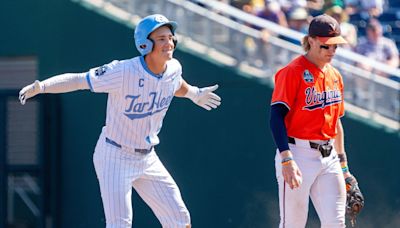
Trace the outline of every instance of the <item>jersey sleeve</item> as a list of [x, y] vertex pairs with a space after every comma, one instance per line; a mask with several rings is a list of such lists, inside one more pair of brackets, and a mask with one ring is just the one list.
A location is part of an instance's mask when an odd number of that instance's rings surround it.
[[123, 69], [124, 71], [123, 61], [115, 61], [105, 65], [91, 69], [87, 72], [86, 79], [92, 92], [101, 93], [110, 93], [118, 90], [122, 87], [123, 77]]
[[296, 98], [296, 95], [298, 87], [299, 80], [297, 80], [296, 74], [294, 69], [290, 67], [285, 67], [277, 72], [275, 76], [275, 85], [272, 96], [271, 105], [277, 104], [279, 103], [283, 104], [290, 110], [294, 103]]
[[175, 79], [173, 79], [174, 87], [174, 93], [179, 90], [181, 86], [183, 81], [182, 72], [182, 67], [178, 60], [174, 59], [171, 62], [171, 68], [172, 66], [175, 70], [172, 77]]

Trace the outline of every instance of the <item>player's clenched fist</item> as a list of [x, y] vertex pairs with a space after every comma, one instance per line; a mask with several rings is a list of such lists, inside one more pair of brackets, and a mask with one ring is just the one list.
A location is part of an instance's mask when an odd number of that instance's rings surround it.
[[213, 93], [218, 87], [218, 85], [208, 87], [200, 88], [194, 86], [190, 86], [186, 95], [185, 96], [192, 100], [194, 103], [207, 110], [209, 110], [217, 108], [221, 103], [221, 99], [217, 94]]
[[41, 84], [39, 80], [36, 80], [35, 82], [29, 85], [24, 87], [19, 93], [19, 99], [22, 105], [24, 105], [27, 99], [33, 97], [42, 92], [42, 88]]

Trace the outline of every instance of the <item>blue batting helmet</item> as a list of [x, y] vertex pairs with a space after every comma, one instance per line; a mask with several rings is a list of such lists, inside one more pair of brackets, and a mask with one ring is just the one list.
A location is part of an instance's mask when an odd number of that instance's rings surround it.
[[153, 31], [162, 26], [167, 25], [171, 28], [171, 32], [174, 34], [177, 27], [177, 23], [173, 21], [169, 21], [166, 17], [160, 14], [153, 14], [155, 15], [150, 15], [142, 19], [138, 24], [135, 29], [134, 35], [135, 39], [135, 44], [137, 49], [141, 54], [143, 56], [151, 52], [153, 47], [153, 42], [149, 38], [149, 36]]

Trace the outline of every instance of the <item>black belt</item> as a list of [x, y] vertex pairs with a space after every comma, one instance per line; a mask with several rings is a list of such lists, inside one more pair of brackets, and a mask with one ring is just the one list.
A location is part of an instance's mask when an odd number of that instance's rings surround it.
[[[310, 147], [314, 149], [318, 149], [320, 145], [320, 144], [309, 141]], [[288, 137], [288, 139], [289, 143], [293, 144], [297, 144], [295, 142], [295, 139], [291, 137]]]
[[[331, 152], [333, 148], [333, 146], [328, 143], [324, 144], [320, 144], [309, 141], [309, 144], [311, 148], [315, 149], [320, 151], [323, 157], [327, 157], [330, 156]], [[288, 137], [288, 142], [292, 144], [296, 144], [295, 141], [295, 139], [291, 137]]]
[[[146, 154], [151, 152], [153, 148], [153, 146], [151, 146], [150, 149], [134, 149], [135, 152]], [[106, 142], [110, 144], [119, 148], [122, 148], [122, 146], [114, 141], [106, 137]]]

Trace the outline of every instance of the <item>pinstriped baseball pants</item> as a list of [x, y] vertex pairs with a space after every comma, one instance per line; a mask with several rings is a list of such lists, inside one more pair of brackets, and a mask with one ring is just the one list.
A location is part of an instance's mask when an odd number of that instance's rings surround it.
[[140, 196], [152, 210], [164, 228], [183, 228], [190, 223], [190, 215], [182, 199], [180, 191], [177, 185], [169, 173], [159, 159], [154, 150], [147, 154], [142, 154], [125, 150], [114, 146], [105, 142], [105, 137], [101, 135], [97, 144], [93, 158], [94, 164], [100, 187], [101, 194], [106, 220], [106, 228], [131, 228], [133, 216], [131, 198], [133, 187]]
[[282, 174], [281, 158], [278, 150], [275, 159], [276, 175], [279, 188], [280, 222], [279, 228], [305, 228], [308, 214], [309, 200], [310, 196], [320, 220], [322, 228], [341, 228], [345, 227], [345, 212], [346, 194], [344, 178], [336, 151], [332, 151], [330, 156], [323, 158], [318, 150], [310, 148], [308, 141], [296, 139], [296, 145], [289, 144], [293, 157], [302, 173], [303, 181], [300, 187], [292, 190], [286, 182], [285, 184]]

